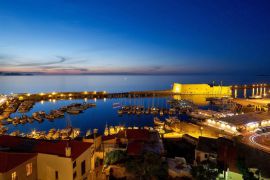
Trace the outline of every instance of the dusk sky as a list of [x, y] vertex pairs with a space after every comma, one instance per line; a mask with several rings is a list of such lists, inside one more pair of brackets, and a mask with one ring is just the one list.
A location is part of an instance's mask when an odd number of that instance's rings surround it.
[[71, 0], [43, 0], [1, 0], [0, 5], [0, 72], [31, 72], [51, 74], [219, 74], [269, 74], [270, 64], [270, 0], [251, 1], [247, 0], [240, 1], [230, 0], [182, 0], [155, 0], [151, 1], [141, 0], [136, 1], [132, 0], [99, 0], [95, 1]]

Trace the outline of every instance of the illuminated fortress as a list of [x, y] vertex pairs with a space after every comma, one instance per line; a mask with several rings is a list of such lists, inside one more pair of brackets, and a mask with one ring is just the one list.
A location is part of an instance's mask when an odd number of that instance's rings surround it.
[[174, 83], [173, 85], [173, 89], [171, 90], [175, 93], [184, 94], [192, 95], [190, 94], [201, 95], [215, 95], [230, 96], [232, 95], [231, 86], [211, 86], [208, 84], [184, 84]]

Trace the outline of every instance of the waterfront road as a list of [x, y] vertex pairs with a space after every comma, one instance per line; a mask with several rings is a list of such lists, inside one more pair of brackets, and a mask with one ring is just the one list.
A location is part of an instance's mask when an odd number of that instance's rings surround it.
[[255, 148], [259, 149], [268, 153], [270, 153], [270, 146], [269, 146], [265, 144], [261, 144], [263, 143], [259, 142], [259, 138], [269, 138], [270, 136], [270, 132], [266, 132], [268, 133], [259, 134], [255, 133], [246, 134], [243, 139], [243, 141], [244, 143], [249, 145]]

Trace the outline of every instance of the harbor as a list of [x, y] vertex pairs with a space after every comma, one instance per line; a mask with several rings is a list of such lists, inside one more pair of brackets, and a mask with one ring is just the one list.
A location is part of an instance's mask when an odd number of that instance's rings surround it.
[[[232, 136], [238, 133], [237, 128], [232, 125], [227, 125], [213, 126], [213, 119], [218, 120], [224, 118], [238, 115], [240, 113], [246, 113], [250, 111], [268, 111], [267, 103], [267, 99], [257, 99], [233, 98], [233, 90], [236, 90], [236, 86], [229, 86], [223, 87], [219, 86], [215, 86], [216, 89], [210, 89], [213, 87], [206, 85], [188, 85], [174, 84], [172, 90], [154, 91], [136, 91], [120, 93], [109, 93], [105, 91], [99, 92], [91, 92], [87, 91], [79, 92], [57, 92], [32, 94], [28, 93], [11, 94], [2, 96], [1, 117], [1, 125], [0, 134], [32, 134], [33, 131], [42, 132], [36, 134], [42, 134], [41, 137], [45, 137], [46, 132], [57, 128], [53, 126], [54, 122], [62, 122], [61, 128], [64, 129], [70, 126], [68, 121], [81, 132], [76, 136], [84, 136], [90, 131], [97, 129], [99, 133], [110, 134], [119, 130], [106, 130], [107, 126], [111, 127], [132, 129], [133, 128], [138, 129], [143, 128], [157, 130], [162, 137], [169, 138], [182, 136], [186, 132], [191, 133], [191, 131], [183, 131], [183, 127], [175, 124], [191, 123], [185, 127], [197, 126], [193, 132], [196, 136], [200, 135], [201, 128], [207, 126], [213, 129], [210, 131], [221, 131], [212, 136], [228, 135]], [[103, 123], [96, 127], [94, 125], [89, 129], [87, 125], [82, 128], [76, 126], [79, 120], [73, 120], [78, 117], [84, 121], [93, 117], [94, 112], [87, 111], [90, 109], [96, 109], [102, 111], [98, 104], [102, 104], [100, 107], [110, 109], [105, 111], [112, 114], [110, 119], [104, 117]], [[257, 109], [259, 108], [251, 109], [252, 103], [263, 101], [265, 108]], [[36, 123], [41, 124], [52, 123], [44, 129], [38, 130]], [[27, 132], [18, 133], [20, 129], [24, 129], [27, 125]], [[200, 87], [207, 87], [205, 91], [198, 91]], [[266, 93], [268, 85], [263, 84], [262, 88], [264, 88]], [[244, 90], [241, 85], [237, 91]], [[46, 110], [41, 108], [46, 104]], [[169, 123], [172, 118], [174, 123]], [[227, 90], [221, 92], [222, 88]], [[203, 99], [198, 103], [198, 99]], [[250, 103], [241, 103], [245, 101]], [[54, 109], [51, 105], [56, 106]], [[96, 116], [106, 115], [100, 114]]]

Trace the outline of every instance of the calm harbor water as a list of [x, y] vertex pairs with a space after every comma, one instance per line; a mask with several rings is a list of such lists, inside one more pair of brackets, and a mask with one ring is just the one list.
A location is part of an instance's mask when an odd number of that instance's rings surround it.
[[[97, 91], [118, 92], [142, 90], [163, 90], [170, 89], [172, 84], [175, 82], [184, 83], [209, 83], [222, 81], [224, 85], [263, 83], [270, 83], [269, 77], [265, 76], [194, 76], [196, 75], [188, 76], [126, 76], [123, 75], [119, 76], [0, 76], [0, 93], [6, 94], [26, 92], [29, 93], [75, 91]], [[91, 108], [78, 115], [69, 115], [64, 118], [56, 119], [52, 122], [46, 120], [42, 123], [35, 122], [32, 124], [19, 125], [17, 126], [9, 125], [9, 132], [16, 130], [27, 133], [35, 129], [41, 131], [47, 131], [52, 128], [65, 128], [67, 125], [67, 118], [70, 119], [72, 126], [80, 129], [83, 134], [89, 129], [98, 128], [100, 133], [103, 133], [106, 124], [111, 125], [140, 126], [153, 126], [153, 115], [143, 115], [139, 116], [133, 115], [124, 115], [120, 118], [117, 113], [117, 109], [112, 108], [113, 103], [118, 102], [126, 105], [131, 104], [143, 104], [147, 107], [153, 104], [160, 107], [166, 107], [166, 100], [169, 98], [159, 98], [154, 100], [153, 98], [145, 98], [143, 99], [134, 100], [126, 99], [102, 99], [94, 101], [89, 99], [88, 102], [94, 102], [98, 105], [94, 108]], [[35, 106], [25, 115], [30, 115], [34, 112], [43, 110], [47, 113], [54, 109], [76, 102], [84, 103], [84, 100], [61, 100], [54, 102], [40, 102], [35, 104]], [[11, 117], [17, 116], [21, 116], [20, 112], [11, 115]], [[210, 108], [206, 103], [200, 106], [204, 108]], [[193, 97], [194, 103], [199, 98]], [[181, 120], [187, 118], [181, 116]], [[239, 92], [239, 96], [241, 96], [241, 92]], [[248, 92], [250, 96], [250, 91]]]

